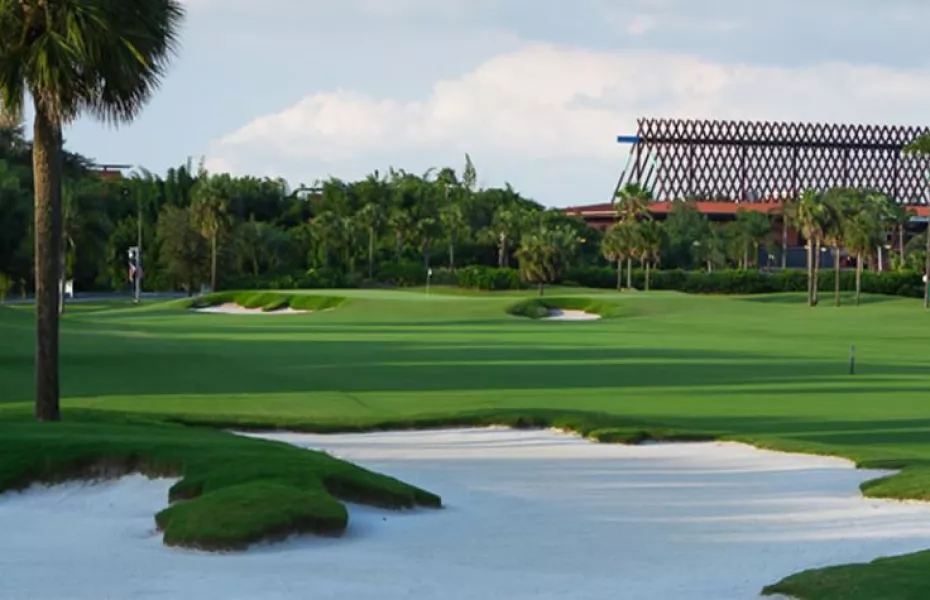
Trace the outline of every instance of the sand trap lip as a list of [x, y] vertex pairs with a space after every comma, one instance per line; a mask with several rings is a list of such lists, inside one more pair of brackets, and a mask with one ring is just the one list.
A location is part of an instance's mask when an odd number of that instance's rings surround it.
[[543, 320], [556, 321], [590, 321], [599, 320], [602, 318], [600, 315], [579, 310], [569, 310], [565, 309], [551, 308], [548, 312], [548, 316], [543, 318]]
[[[490, 428], [334, 435], [247, 434], [325, 451], [442, 494], [446, 509], [396, 512], [350, 506], [350, 527], [343, 538], [329, 539], [309, 537], [224, 555], [169, 549], [154, 530], [153, 515], [165, 505], [171, 481], [134, 476], [96, 485], [73, 483], [0, 495], [1, 564], [0, 597], [41, 600], [65, 598], [304, 598], [310, 580], [314, 598], [394, 599], [425, 596], [461, 600], [496, 596], [519, 600], [617, 597], [709, 600], [755, 598], [763, 586], [806, 568], [867, 560], [930, 548], [930, 504], [867, 499], [859, 494], [858, 483], [887, 473], [858, 470], [844, 459], [769, 452], [734, 443], [654, 444], [640, 447], [600, 444], [550, 431], [518, 431]], [[55, 577], [42, 576], [48, 564], [55, 564]]]
[[292, 309], [291, 307], [285, 307], [269, 311], [265, 311], [260, 308], [246, 308], [234, 303], [224, 303], [219, 305], [199, 308], [190, 309], [195, 312], [202, 313], [244, 315], [273, 315], [296, 314], [306, 314], [312, 311]]

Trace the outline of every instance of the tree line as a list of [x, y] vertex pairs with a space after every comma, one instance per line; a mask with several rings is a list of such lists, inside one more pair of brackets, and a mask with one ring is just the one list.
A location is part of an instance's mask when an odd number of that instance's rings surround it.
[[677, 268], [705, 268], [709, 272], [721, 267], [760, 268], [784, 261], [787, 245], [783, 236], [777, 236], [773, 230], [773, 215], [779, 216], [783, 223], [782, 232], [787, 227], [794, 227], [805, 239], [809, 305], [819, 304], [820, 275], [823, 251], [832, 251], [834, 270], [834, 304], [840, 304], [840, 283], [844, 252], [855, 272], [856, 303], [860, 299], [862, 270], [869, 265], [876, 269], [878, 261], [885, 257], [892, 270], [930, 271], [930, 242], [926, 234], [914, 238], [905, 245], [905, 230], [915, 212], [911, 208], [895, 203], [886, 195], [865, 189], [837, 188], [824, 191], [806, 190], [795, 203], [786, 198], [771, 214], [738, 208], [735, 220], [715, 227], [689, 202], [675, 203], [665, 221], [656, 221], [648, 210], [652, 199], [650, 192], [634, 183], [626, 186], [618, 192], [616, 204], [616, 222], [607, 232], [601, 244], [602, 256], [617, 267], [617, 289], [623, 289], [623, 267], [626, 262], [626, 288], [631, 287], [632, 260], [637, 260], [645, 271], [645, 288], [650, 288], [650, 268], [661, 265], [663, 260]]

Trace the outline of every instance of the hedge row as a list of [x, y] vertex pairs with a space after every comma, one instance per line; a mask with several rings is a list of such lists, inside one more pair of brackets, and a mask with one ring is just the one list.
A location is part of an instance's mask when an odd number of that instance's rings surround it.
[[[384, 285], [400, 287], [424, 286], [427, 282], [427, 271], [423, 264], [418, 262], [392, 262], [379, 265], [376, 272], [375, 281], [364, 281], [358, 276], [347, 275], [336, 271], [323, 269], [312, 269], [304, 273], [296, 273], [256, 277], [246, 277], [223, 281], [223, 289], [248, 290], [276, 289], [281, 290], [304, 289], [337, 289], [354, 288], [366, 285]], [[521, 289], [523, 285], [516, 269], [503, 269], [481, 266], [468, 266], [453, 271], [447, 268], [433, 268], [429, 278], [432, 285], [458, 286], [463, 288], [489, 291]]]
[[[807, 271], [793, 270], [767, 272], [754, 270], [722, 270], [709, 273], [678, 270], [652, 271], [650, 287], [655, 290], [672, 290], [690, 293], [717, 294], [759, 294], [789, 292], [807, 292]], [[922, 274], [910, 271], [889, 272], [862, 272], [862, 293], [893, 295], [918, 298], [923, 296]], [[563, 283], [595, 288], [612, 289], [616, 287], [617, 275], [615, 269], [592, 267], [571, 270], [565, 274]], [[822, 270], [818, 287], [823, 293], [834, 290], [834, 271]], [[841, 290], [852, 292], [855, 288], [855, 272], [842, 270], [840, 278]], [[633, 288], [640, 289], [644, 288], [644, 271], [635, 268], [632, 273]], [[624, 285], [627, 276], [624, 272]]]

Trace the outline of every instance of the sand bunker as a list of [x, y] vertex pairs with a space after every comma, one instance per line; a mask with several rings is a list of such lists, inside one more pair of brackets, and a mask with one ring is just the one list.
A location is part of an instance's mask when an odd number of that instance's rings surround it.
[[170, 481], [133, 477], [98, 485], [75, 483], [0, 495], [0, 569], [0, 598], [58, 599], [93, 598], [299, 598], [385, 600], [414, 597], [459, 600], [479, 598], [554, 599], [574, 598], [751, 599], [765, 585], [806, 568], [853, 562], [930, 548], [930, 505], [864, 499], [857, 484], [884, 473], [856, 470], [846, 460], [768, 452], [730, 443], [629, 446], [598, 444], [554, 432], [483, 429], [325, 436], [284, 434], [259, 436], [328, 451], [441, 494], [448, 508], [398, 513], [352, 506], [350, 527], [343, 539], [304, 538], [234, 554], [218, 555], [166, 548], [154, 529], [153, 514], [165, 505]]
[[602, 319], [600, 315], [577, 310], [550, 309], [549, 312], [548, 317], [544, 317], [544, 320], [567, 321], [589, 321]]
[[271, 315], [294, 314], [304, 314], [311, 311], [293, 309], [289, 307], [285, 307], [269, 311], [265, 311], [260, 308], [246, 308], [233, 303], [225, 303], [219, 305], [201, 308], [191, 309], [196, 312], [203, 313], [225, 314], [248, 315]]

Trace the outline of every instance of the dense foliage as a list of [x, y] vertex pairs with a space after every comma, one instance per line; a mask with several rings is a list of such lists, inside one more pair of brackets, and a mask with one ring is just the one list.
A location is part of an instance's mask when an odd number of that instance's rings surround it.
[[[617, 196], [617, 225], [602, 233], [557, 209], [547, 209], [509, 187], [478, 189], [475, 170], [468, 156], [460, 175], [450, 168], [417, 175], [393, 169], [352, 182], [330, 179], [315, 187], [291, 189], [283, 180], [211, 174], [188, 163], [159, 176], [142, 170], [122, 179], [103, 178], [91, 171], [89, 159], [67, 153], [63, 213], [67, 276], [78, 290], [118, 290], [130, 287], [126, 250], [137, 243], [140, 219], [146, 289], [199, 291], [203, 285], [237, 290], [342, 288], [368, 285], [421, 286], [427, 283], [479, 290], [509, 290], [552, 283], [571, 283], [598, 288], [647, 288], [706, 293], [758, 293], [806, 290], [814, 277], [817, 291], [856, 290], [856, 269], [844, 269], [837, 279], [820, 276], [818, 260], [813, 259], [809, 273], [774, 271], [782, 255], [781, 238], [773, 233], [773, 214], [741, 210], [734, 221], [716, 227], [689, 202], [676, 203], [662, 222], [648, 216], [649, 191], [630, 185]], [[799, 203], [781, 207], [795, 226], [813, 241], [811, 257], [839, 251], [853, 259], [850, 265], [876, 266], [876, 251], [884, 238], [900, 239], [909, 214], [880, 196], [859, 190], [835, 190], [827, 194], [806, 194]], [[30, 145], [17, 128], [0, 129], [0, 257], [0, 296], [28, 293], [32, 276]], [[925, 237], [920, 236], [885, 258], [892, 271], [864, 271], [859, 277], [862, 291], [920, 297]]]

